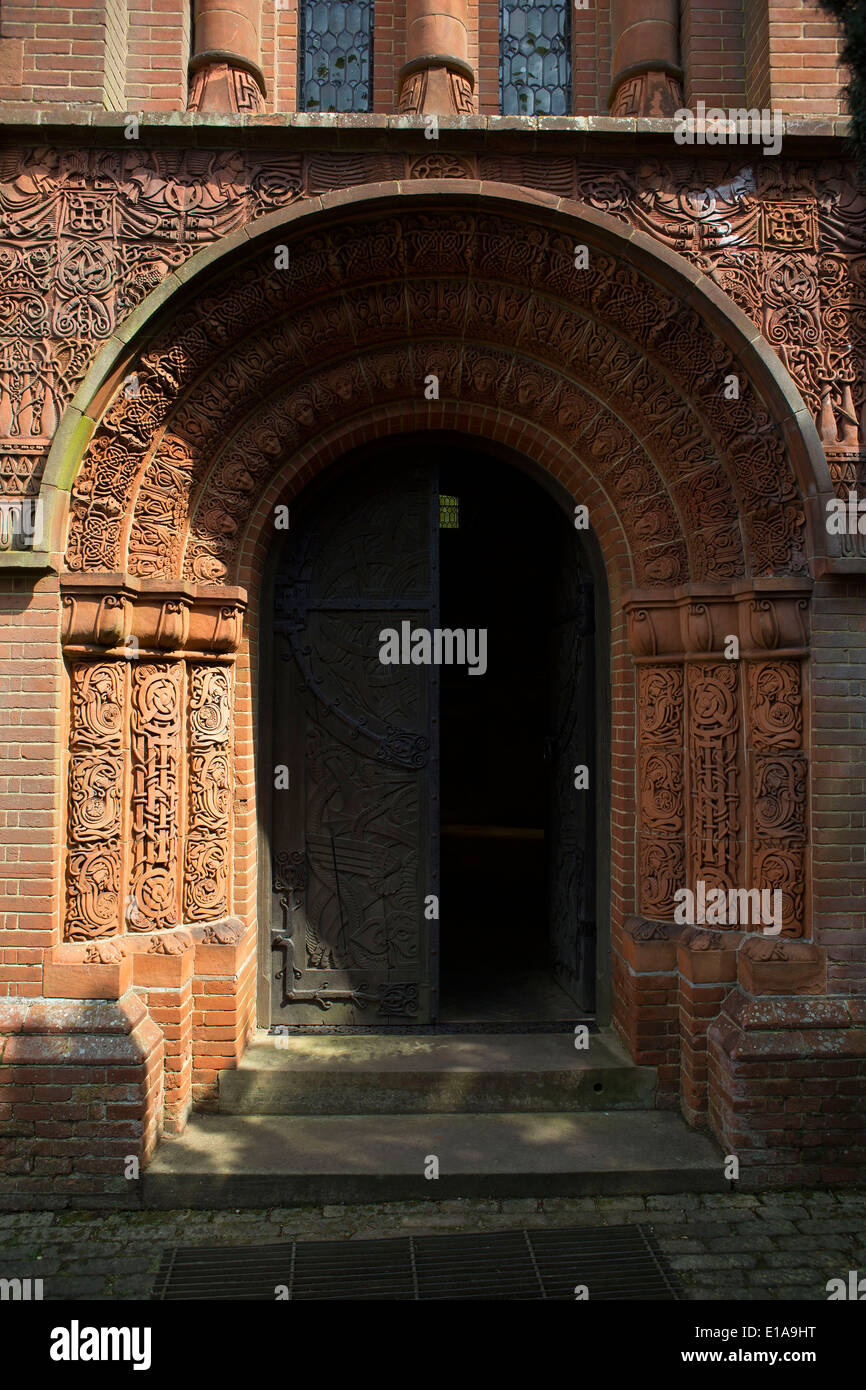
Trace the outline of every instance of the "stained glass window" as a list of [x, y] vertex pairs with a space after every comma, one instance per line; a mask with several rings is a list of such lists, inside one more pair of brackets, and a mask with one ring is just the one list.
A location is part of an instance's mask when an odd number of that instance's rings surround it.
[[564, 0], [500, 0], [500, 98], [502, 114], [524, 116], [567, 115], [571, 113], [570, 76], [570, 1]]
[[373, 0], [364, 0], [360, 3], [330, 3], [326, 0], [300, 0], [300, 18], [301, 34], [299, 72], [300, 110], [307, 112], [367, 112], [371, 110], [372, 90], [372, 48]]
[[439, 529], [459, 529], [459, 498], [453, 495], [439, 494]]

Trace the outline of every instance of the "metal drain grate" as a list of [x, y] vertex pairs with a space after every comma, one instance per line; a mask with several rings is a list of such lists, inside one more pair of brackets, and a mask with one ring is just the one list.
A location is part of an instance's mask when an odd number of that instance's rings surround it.
[[650, 1227], [635, 1225], [600, 1228], [576, 1228], [323, 1242], [305, 1241], [259, 1246], [170, 1249], [164, 1254], [152, 1296], [154, 1300], [210, 1299], [274, 1301], [276, 1286], [285, 1286], [291, 1300], [398, 1300], [469, 1299], [498, 1300], [575, 1299], [575, 1286], [586, 1285], [590, 1300], [674, 1300], [682, 1297], [679, 1284], [659, 1251]]

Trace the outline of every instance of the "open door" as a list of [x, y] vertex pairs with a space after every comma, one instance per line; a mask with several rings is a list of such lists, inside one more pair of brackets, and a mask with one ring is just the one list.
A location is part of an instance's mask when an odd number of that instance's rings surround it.
[[348, 1024], [428, 1023], [437, 1019], [437, 920], [425, 914], [425, 902], [439, 893], [438, 672], [434, 666], [381, 663], [380, 631], [410, 626], [434, 629], [438, 614], [438, 487], [436, 470], [415, 451], [401, 460], [357, 466], [292, 513], [286, 548], [276, 584], [272, 917], [272, 1022]]

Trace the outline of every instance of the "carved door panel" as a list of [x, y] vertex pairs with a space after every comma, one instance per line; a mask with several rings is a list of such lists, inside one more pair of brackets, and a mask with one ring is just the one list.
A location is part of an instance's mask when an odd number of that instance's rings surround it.
[[286, 767], [289, 786], [274, 792], [272, 935], [274, 970], [272, 1017], [275, 1023], [379, 1024], [435, 1021], [438, 980], [431, 973], [437, 923], [425, 918], [425, 898], [438, 892], [438, 685], [436, 667], [380, 662], [381, 630], [436, 626], [438, 610], [438, 486], [434, 468], [412, 461], [401, 467], [368, 465], [336, 482], [319, 500], [293, 515], [286, 559], [277, 581], [274, 742], [275, 763]]
[[[550, 636], [550, 734], [547, 745], [550, 771], [548, 829], [548, 891], [553, 971], [559, 984], [584, 1010], [594, 1009], [595, 955], [595, 885], [594, 747], [593, 590], [587, 574], [581, 568], [574, 533], [564, 524], [558, 535], [558, 571]], [[579, 767], [588, 769], [589, 786], [580, 790], [575, 784]]]

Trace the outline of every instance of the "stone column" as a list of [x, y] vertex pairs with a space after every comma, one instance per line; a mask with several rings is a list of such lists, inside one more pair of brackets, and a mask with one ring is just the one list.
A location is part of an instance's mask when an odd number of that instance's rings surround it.
[[398, 109], [404, 113], [447, 115], [452, 114], [472, 114], [474, 110], [473, 96], [475, 73], [468, 60], [467, 23], [467, 0], [407, 0], [406, 62], [399, 72]]
[[240, 112], [262, 111], [266, 87], [260, 63], [260, 22], [261, 0], [195, 0], [193, 54], [190, 63], [190, 81], [187, 107], [191, 111]]
[[608, 100], [611, 116], [670, 116], [683, 106], [682, 75], [679, 46], [678, 0], [612, 0], [612, 83]]

